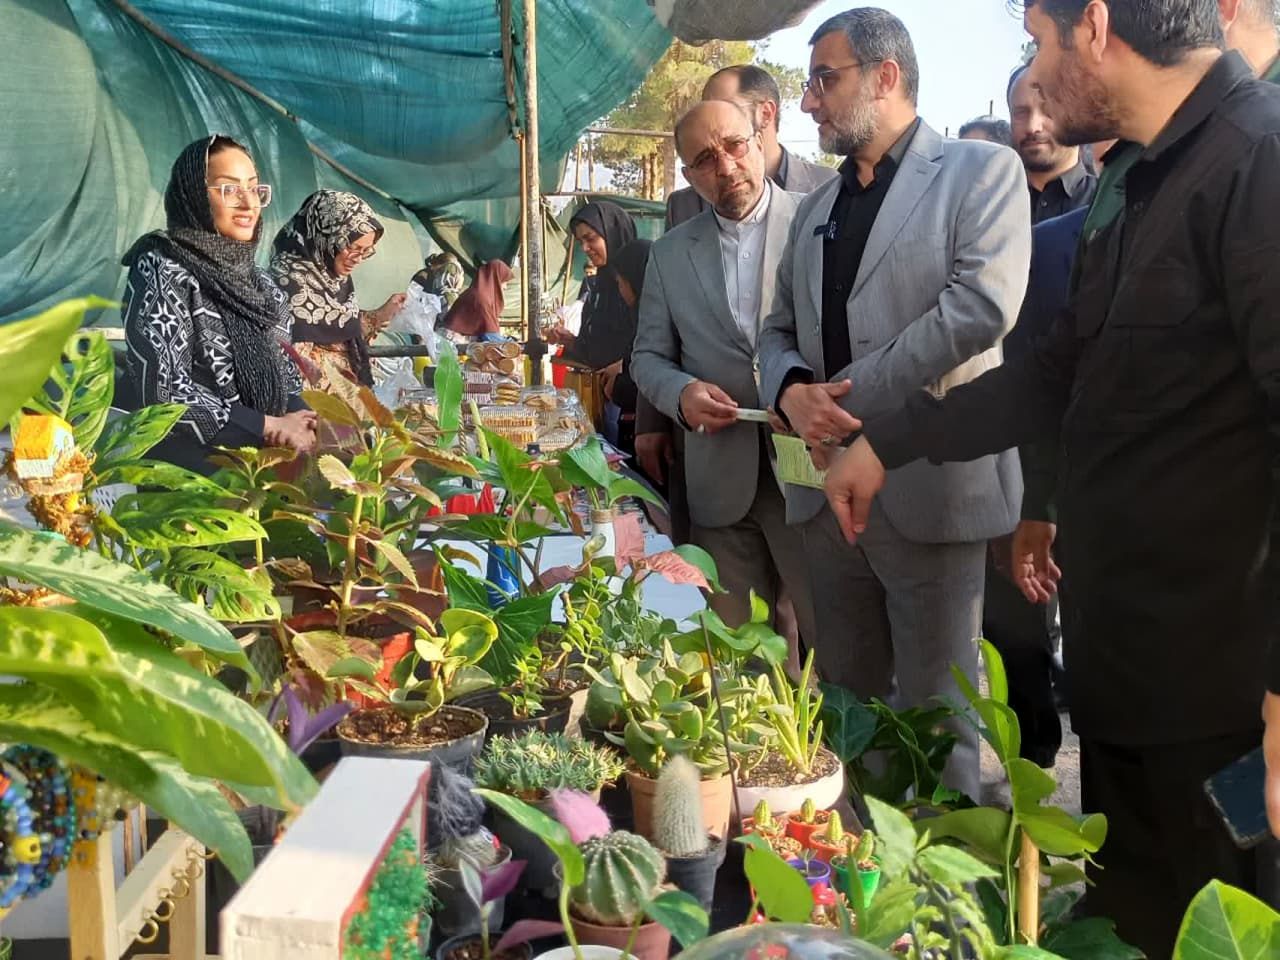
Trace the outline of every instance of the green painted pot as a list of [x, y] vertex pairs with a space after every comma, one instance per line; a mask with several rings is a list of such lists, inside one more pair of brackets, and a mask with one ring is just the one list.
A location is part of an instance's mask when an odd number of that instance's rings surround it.
[[[831, 866], [836, 878], [837, 888], [844, 893], [851, 906], [856, 903], [852, 881], [852, 876], [843, 857], [839, 857], [832, 860]], [[856, 869], [856, 873], [858, 880], [861, 885], [864, 904], [869, 906], [878, 890], [881, 880], [882, 870], [878, 867], [870, 870]]]

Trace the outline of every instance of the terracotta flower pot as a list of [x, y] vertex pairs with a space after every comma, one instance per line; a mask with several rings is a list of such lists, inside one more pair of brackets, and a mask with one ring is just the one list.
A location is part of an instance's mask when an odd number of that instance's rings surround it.
[[785, 819], [787, 835], [797, 840], [807, 849], [811, 848], [813, 835], [818, 831], [825, 828], [830, 812], [826, 810], [817, 810], [813, 824], [802, 821], [799, 811], [788, 814]]
[[[732, 799], [732, 785], [728, 774], [700, 782], [703, 816], [708, 832], [722, 838], [727, 836]], [[656, 797], [657, 781], [629, 768], [626, 777], [631, 798], [634, 822], [634, 832], [648, 839], [653, 839], [654, 802]]]
[[833, 857], [837, 856], [844, 852], [843, 843], [835, 844], [826, 840], [823, 834], [816, 832], [811, 835], [808, 849], [812, 852], [815, 858], [825, 863], [830, 863]]
[[[641, 925], [629, 956], [637, 960], [667, 960], [670, 952], [671, 934], [667, 929], [654, 921]], [[614, 927], [595, 924], [573, 917], [571, 921], [579, 944], [594, 944], [623, 950], [630, 940], [631, 927]]]

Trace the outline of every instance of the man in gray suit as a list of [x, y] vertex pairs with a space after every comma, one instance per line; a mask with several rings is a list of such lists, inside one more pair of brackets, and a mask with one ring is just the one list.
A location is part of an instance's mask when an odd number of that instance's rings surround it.
[[[724, 100], [738, 104], [747, 110], [762, 140], [766, 176], [781, 188], [793, 193], [806, 194], [835, 178], [837, 174], [834, 169], [793, 156], [779, 142], [781, 95], [777, 82], [766, 70], [754, 65], [735, 65], [720, 70], [709, 78], [703, 88], [702, 100]], [[710, 204], [691, 186], [672, 192], [667, 201], [666, 225], [668, 230], [710, 209]]]
[[691, 539], [714, 557], [726, 593], [711, 596], [709, 605], [732, 626], [750, 619], [749, 594], [753, 589], [773, 608], [782, 580], [793, 599], [802, 636], [812, 637], [813, 619], [799, 530], [787, 526], [784, 499], [771, 467], [764, 424], [738, 420], [739, 409], [761, 409], [755, 368], [756, 344], [764, 304], [772, 301], [774, 278], [796, 207], [796, 198], [767, 181], [761, 138], [744, 108], [730, 102], [707, 101], [694, 106], [676, 127], [676, 147], [685, 165], [685, 175], [710, 205], [710, 209], [666, 234], [651, 247], [631, 365], [632, 378], [656, 408], [686, 430], [684, 464], [692, 526]]
[[[916, 115], [918, 68], [911, 39], [902, 22], [881, 9], [861, 8], [833, 17], [815, 33], [803, 109], [817, 121], [823, 150], [847, 156], [839, 179], [801, 202], [778, 273], [774, 303], [759, 338], [762, 393], [809, 445], [819, 466], [860, 426], [859, 419], [896, 409], [915, 391], [943, 392], [1001, 363], [1000, 342], [1015, 321], [1027, 282], [1030, 241], [1023, 170], [1014, 152], [982, 141], [945, 141]], [[874, 520], [856, 547], [847, 546], [820, 491], [788, 487], [788, 517], [802, 525], [816, 605], [819, 664], [825, 678], [866, 697], [895, 694], [895, 706], [916, 706], [934, 695], [959, 695], [949, 669], [952, 663], [973, 677], [983, 598], [985, 541], [1016, 526], [1022, 486], [1015, 452], [963, 464], [915, 464], [892, 474], [877, 502]], [[968, 724], [955, 724], [960, 739], [945, 775], [947, 785], [979, 797], [978, 737]]]

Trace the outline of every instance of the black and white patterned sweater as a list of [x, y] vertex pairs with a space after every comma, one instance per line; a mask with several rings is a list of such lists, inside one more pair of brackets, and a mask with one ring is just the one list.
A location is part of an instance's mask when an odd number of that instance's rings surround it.
[[[122, 310], [127, 349], [126, 367], [133, 407], [172, 402], [186, 404], [188, 411], [168, 439], [148, 455], [208, 473], [207, 455], [217, 447], [262, 446], [265, 415], [241, 403], [236, 384], [230, 343], [220, 313], [203, 298], [197, 279], [181, 265], [153, 250], [139, 256], [129, 270]], [[279, 354], [289, 398], [288, 411], [303, 409], [301, 379], [296, 365], [281, 347]], [[277, 291], [280, 313], [279, 335], [284, 342], [291, 342], [291, 320], [283, 293]]]

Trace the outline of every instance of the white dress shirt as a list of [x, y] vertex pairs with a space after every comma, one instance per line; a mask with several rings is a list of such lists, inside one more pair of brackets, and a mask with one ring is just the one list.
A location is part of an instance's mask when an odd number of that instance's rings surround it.
[[759, 323], [762, 276], [766, 235], [766, 219], [772, 195], [773, 187], [766, 178], [764, 192], [755, 208], [741, 221], [732, 221], [714, 212], [718, 226], [727, 297], [734, 320], [755, 348]]

